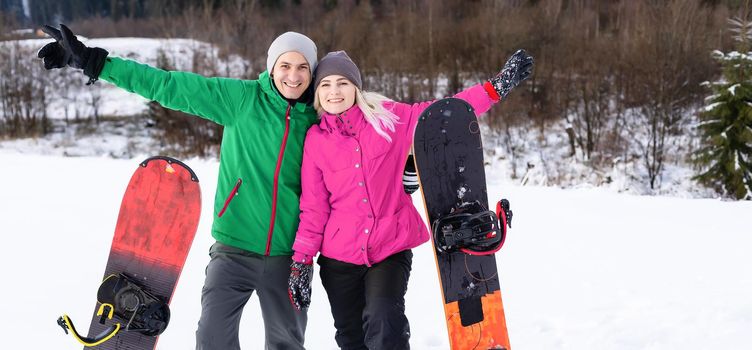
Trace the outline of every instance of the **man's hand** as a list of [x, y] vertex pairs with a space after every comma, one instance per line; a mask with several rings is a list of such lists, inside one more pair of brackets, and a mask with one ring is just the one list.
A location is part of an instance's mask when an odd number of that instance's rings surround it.
[[43, 31], [55, 39], [56, 41], [47, 44], [38, 51], [38, 57], [44, 60], [44, 68], [48, 70], [56, 68], [62, 68], [68, 66], [72, 58], [72, 54], [62, 46], [61, 42], [62, 40], [62, 35], [60, 31], [46, 24], [42, 29]]
[[67, 26], [61, 24], [59, 29], [46, 25], [41, 29], [56, 41], [46, 45], [39, 50], [38, 57], [43, 59], [45, 69], [62, 68], [68, 66], [75, 68], [84, 70], [84, 74], [88, 76], [90, 79], [87, 85], [92, 83], [98, 79], [105, 62], [108, 52], [101, 48], [90, 48], [85, 46], [73, 33]]
[[403, 184], [404, 190], [409, 196], [418, 190], [420, 186], [419, 185], [418, 178], [414, 162], [413, 154], [409, 154], [407, 159], [403, 174]]

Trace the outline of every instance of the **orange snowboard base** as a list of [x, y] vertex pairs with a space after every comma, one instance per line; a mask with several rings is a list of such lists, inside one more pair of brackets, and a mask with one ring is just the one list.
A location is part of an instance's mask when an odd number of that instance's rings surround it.
[[511, 350], [507, 330], [504, 309], [501, 296], [501, 292], [498, 290], [492, 294], [488, 294], [481, 298], [484, 317], [483, 321], [466, 327], [461, 325], [459, 306], [459, 302], [454, 302], [444, 305], [448, 331], [450, 336], [450, 346], [452, 350], [479, 349], [502, 349]]

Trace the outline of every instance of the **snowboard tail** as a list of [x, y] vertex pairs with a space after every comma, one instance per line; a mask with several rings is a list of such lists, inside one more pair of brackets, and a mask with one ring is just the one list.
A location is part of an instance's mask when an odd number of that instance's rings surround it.
[[[480, 205], [477, 209], [496, 220], [495, 234], [500, 234], [498, 220], [495, 214], [486, 214], [488, 203], [480, 130], [473, 108], [461, 99], [447, 98], [435, 102], [421, 114], [415, 134], [414, 154], [427, 217], [433, 232], [434, 253], [441, 286], [451, 350], [474, 349], [510, 349], [496, 260], [492, 250], [479, 255], [465, 249], [447, 249], [445, 241], [435, 225], [450, 216], [459, 213], [470, 204]], [[471, 234], [462, 227], [452, 239], [471, 241], [485, 239], [477, 232]], [[498, 248], [502, 237], [496, 237], [489, 247]], [[484, 231], [490, 239], [495, 233]], [[491, 222], [484, 218], [486, 224]]]
[[[93, 345], [82, 341], [86, 349], [93, 346], [97, 349], [143, 350], [156, 348], [157, 337], [166, 327], [169, 320], [169, 305], [196, 232], [200, 215], [201, 204], [200, 187], [195, 173], [184, 163], [168, 157], [151, 157], [142, 162], [134, 173], [127, 187], [122, 201], [110, 252], [87, 337], [73, 336], [86, 340], [96, 340], [117, 324], [121, 325], [119, 331], [106, 340]], [[66, 315], [63, 323], [73, 326]], [[114, 315], [107, 318], [109, 312]]]

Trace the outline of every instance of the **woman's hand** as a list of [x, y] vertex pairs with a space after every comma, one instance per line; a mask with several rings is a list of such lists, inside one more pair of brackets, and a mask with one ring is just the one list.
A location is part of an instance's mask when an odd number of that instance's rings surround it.
[[511, 90], [531, 75], [534, 63], [533, 57], [528, 54], [524, 50], [520, 49], [513, 54], [508, 60], [500, 72], [496, 76], [489, 80], [500, 97], [503, 100]]
[[292, 305], [298, 310], [309, 307], [311, 299], [311, 287], [313, 272], [313, 265], [299, 262], [293, 261], [291, 265], [291, 272], [288, 281], [288, 292]]

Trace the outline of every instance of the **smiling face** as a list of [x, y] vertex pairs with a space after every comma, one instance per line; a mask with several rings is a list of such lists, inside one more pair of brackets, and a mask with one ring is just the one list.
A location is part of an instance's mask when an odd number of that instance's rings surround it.
[[291, 51], [281, 55], [277, 60], [272, 71], [273, 80], [275, 85], [282, 95], [287, 99], [299, 99], [311, 83], [311, 72], [310, 65], [302, 54]]
[[320, 106], [327, 112], [331, 114], [339, 114], [349, 109], [355, 104], [356, 86], [346, 78], [340, 75], [329, 75], [321, 80], [316, 88], [316, 93]]

